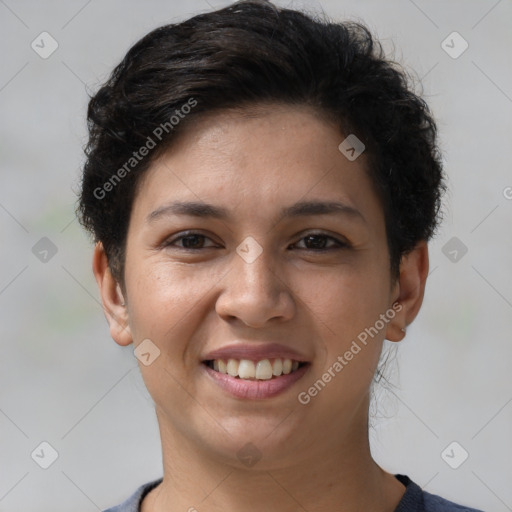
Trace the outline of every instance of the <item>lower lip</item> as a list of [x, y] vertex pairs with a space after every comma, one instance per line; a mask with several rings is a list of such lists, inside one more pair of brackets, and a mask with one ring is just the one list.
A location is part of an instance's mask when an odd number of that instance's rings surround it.
[[232, 395], [238, 398], [249, 399], [263, 399], [273, 397], [283, 392], [288, 389], [304, 375], [309, 370], [309, 363], [288, 374], [273, 378], [269, 380], [247, 380], [233, 377], [229, 375], [218, 372], [203, 364], [201, 365], [205, 372], [223, 389]]

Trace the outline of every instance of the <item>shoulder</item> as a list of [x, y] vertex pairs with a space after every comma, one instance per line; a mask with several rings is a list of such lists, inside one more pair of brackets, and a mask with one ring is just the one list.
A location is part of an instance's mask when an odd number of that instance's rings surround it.
[[425, 512], [483, 512], [483, 511], [455, 503], [451, 501], [445, 499], [437, 495], [431, 494], [427, 492], [423, 491], [423, 495], [425, 510]]
[[162, 478], [149, 482], [140, 486], [132, 495], [119, 505], [109, 508], [102, 512], [140, 512], [140, 505], [144, 497], [154, 488], [162, 482]]
[[394, 512], [483, 512], [483, 511], [450, 501], [440, 496], [429, 493], [421, 489], [420, 486], [410, 479], [407, 475], [395, 474], [394, 476], [406, 487], [406, 491]]

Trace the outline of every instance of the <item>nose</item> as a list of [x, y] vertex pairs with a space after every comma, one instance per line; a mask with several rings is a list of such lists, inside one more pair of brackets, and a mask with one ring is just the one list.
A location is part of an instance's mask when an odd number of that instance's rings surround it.
[[252, 263], [243, 259], [238, 253], [234, 253], [230, 270], [222, 281], [223, 288], [216, 302], [216, 313], [225, 320], [233, 322], [236, 318], [246, 325], [255, 328], [264, 327], [271, 319], [275, 322], [288, 320], [293, 317], [296, 308], [293, 293], [287, 282], [286, 275], [283, 271], [278, 272], [276, 264], [271, 261], [270, 251], [263, 251]]

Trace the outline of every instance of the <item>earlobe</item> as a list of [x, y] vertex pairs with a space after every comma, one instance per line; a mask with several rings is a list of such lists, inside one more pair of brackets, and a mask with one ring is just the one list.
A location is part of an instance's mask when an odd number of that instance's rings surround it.
[[[422, 305], [429, 266], [428, 249], [427, 241], [420, 241], [411, 251], [402, 257], [400, 268], [400, 275], [394, 291], [393, 302], [393, 308], [396, 313], [394, 318], [388, 325], [386, 331], [386, 338], [390, 341], [401, 341], [405, 336], [407, 326], [415, 319]], [[399, 303], [399, 308], [394, 305]]]
[[109, 325], [111, 335], [115, 342], [123, 346], [129, 345], [133, 341], [128, 320], [128, 314], [121, 287], [112, 274], [108, 264], [108, 259], [101, 242], [98, 242], [95, 247], [93, 257], [93, 270], [100, 293], [105, 316]]

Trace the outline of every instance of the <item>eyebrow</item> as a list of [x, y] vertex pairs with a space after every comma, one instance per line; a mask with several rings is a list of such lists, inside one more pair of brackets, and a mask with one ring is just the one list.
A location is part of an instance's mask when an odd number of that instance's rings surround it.
[[[152, 223], [158, 219], [175, 215], [190, 216], [202, 218], [213, 218], [227, 221], [230, 217], [229, 211], [225, 208], [198, 201], [175, 201], [158, 208], [149, 214], [146, 219], [146, 223]], [[335, 201], [320, 201], [302, 201], [282, 209], [278, 217], [278, 222], [285, 218], [302, 217], [320, 215], [343, 215], [366, 222], [366, 220], [360, 211], [344, 203]]]

